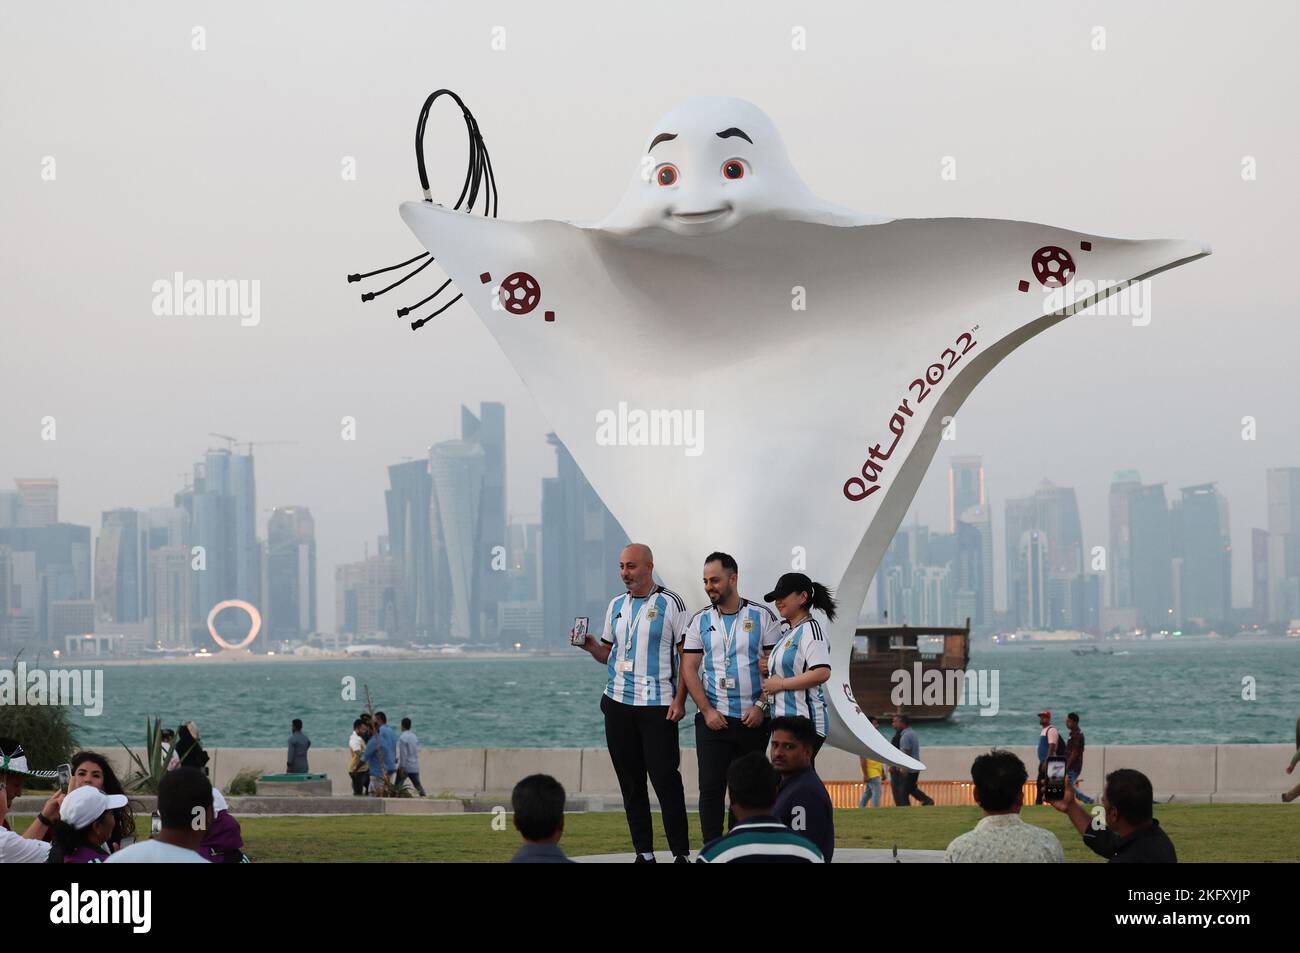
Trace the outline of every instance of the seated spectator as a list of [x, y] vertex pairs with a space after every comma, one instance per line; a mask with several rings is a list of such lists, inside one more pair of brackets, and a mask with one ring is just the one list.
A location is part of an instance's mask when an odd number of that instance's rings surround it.
[[1101, 799], [1106, 825], [1102, 830], [1095, 829], [1092, 815], [1079, 804], [1072, 782], [1067, 778], [1064, 799], [1051, 804], [1058, 810], [1066, 813], [1088, 847], [1111, 863], [1177, 863], [1175, 847], [1152, 814], [1153, 789], [1149, 779], [1142, 773], [1133, 769], [1117, 769], [1106, 776]]
[[1064, 863], [1063, 848], [1055, 835], [1044, 829], [1025, 823], [1020, 816], [1028, 769], [1013, 752], [995, 750], [976, 758], [971, 767], [975, 801], [982, 808], [982, 817], [974, 829], [955, 838], [945, 850], [944, 861], [950, 863]]
[[780, 776], [778, 792], [772, 814], [795, 833], [801, 834], [816, 844], [826, 863], [831, 862], [834, 849], [833, 807], [828, 792], [812, 765], [812, 758], [817, 745], [817, 735], [813, 723], [804, 716], [785, 716], [772, 719], [770, 748], [772, 765]]
[[153, 837], [124, 848], [107, 859], [106, 863], [209, 863], [199, 852], [202, 844], [213, 823], [213, 790], [207, 776], [197, 768], [181, 767], [164, 774], [159, 784], [157, 801], [162, 827], [161, 832]]
[[729, 767], [727, 777], [728, 795], [736, 821], [730, 832], [706, 844], [697, 858], [696, 863], [824, 863], [822, 853], [810, 840], [792, 831], [773, 815], [780, 777], [762, 752], [752, 751], [734, 760]]
[[524, 841], [509, 863], [572, 863], [558, 845], [564, 829], [564, 812], [566, 796], [563, 786], [555, 779], [543, 773], [525, 777], [515, 785], [512, 794], [513, 823]]
[[93, 785], [85, 784], [69, 792], [60, 804], [59, 820], [53, 825], [48, 863], [104, 863], [111, 854], [107, 844], [117, 824], [116, 811], [126, 806], [128, 798], [121, 794], [107, 794]]
[[213, 804], [213, 823], [199, 850], [199, 855], [214, 863], [250, 863], [249, 859], [243, 850], [242, 831], [238, 822], [230, 813], [228, 803], [223, 793], [215, 787], [212, 790]]

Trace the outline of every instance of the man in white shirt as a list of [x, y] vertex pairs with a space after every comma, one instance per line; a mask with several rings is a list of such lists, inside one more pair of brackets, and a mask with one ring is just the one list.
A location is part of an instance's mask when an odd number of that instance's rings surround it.
[[210, 780], [197, 768], [180, 767], [165, 774], [159, 784], [158, 809], [162, 824], [162, 831], [149, 839], [124, 848], [107, 859], [104, 863], [210, 863], [198, 852], [213, 822], [213, 791]]
[[53, 779], [57, 772], [29, 770], [23, 747], [15, 739], [0, 739], [0, 863], [44, 863], [51, 847], [41, 837], [59, 817], [58, 808], [63, 796], [60, 792], [47, 801], [40, 816], [43, 820], [33, 821], [24, 835], [19, 835], [10, 828], [7, 817], [11, 802], [22, 795], [24, 781], [28, 779]]
[[995, 750], [976, 758], [971, 769], [975, 799], [983, 811], [982, 817], [973, 830], [957, 837], [947, 847], [943, 861], [950, 863], [1064, 863], [1063, 849], [1058, 839], [1050, 831], [1025, 823], [1020, 817], [1027, 771], [1022, 761], [1012, 752]]
[[360, 719], [355, 719], [352, 733], [348, 741], [349, 757], [348, 773], [352, 784], [352, 796], [363, 796], [367, 792], [369, 771], [364, 759], [366, 741], [362, 733], [366, 731], [364, 722]]

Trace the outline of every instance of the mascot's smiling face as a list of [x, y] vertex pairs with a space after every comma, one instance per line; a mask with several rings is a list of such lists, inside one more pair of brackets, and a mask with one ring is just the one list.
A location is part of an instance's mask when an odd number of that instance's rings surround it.
[[688, 237], [715, 234], [731, 228], [750, 215], [768, 213], [784, 218], [801, 218], [819, 203], [796, 173], [775, 126], [764, 112], [745, 100], [723, 97], [699, 97], [690, 99], [663, 117], [655, 126], [635, 177], [616, 208], [598, 227], [622, 232], [657, 226]]

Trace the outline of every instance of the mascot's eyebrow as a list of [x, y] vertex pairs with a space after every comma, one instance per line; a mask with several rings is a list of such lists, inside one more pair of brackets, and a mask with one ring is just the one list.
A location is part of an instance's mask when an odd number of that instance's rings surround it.
[[677, 134], [671, 133], [661, 133], [656, 136], [647, 150], [647, 152], [651, 151], [655, 146], [664, 141], [669, 141], [677, 138]]
[[723, 139], [735, 136], [738, 136], [744, 139], [752, 145], [752, 139], [744, 132], [734, 126], [720, 132], [716, 133], [717, 137]]

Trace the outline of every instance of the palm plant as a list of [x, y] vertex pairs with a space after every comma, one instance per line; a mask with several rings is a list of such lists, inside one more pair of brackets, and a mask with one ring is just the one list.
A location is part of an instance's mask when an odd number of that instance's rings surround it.
[[[79, 747], [76, 728], [68, 718], [68, 709], [64, 705], [46, 704], [34, 705], [22, 704], [0, 705], [0, 736], [16, 739], [22, 744], [30, 764], [38, 768], [51, 768], [69, 761]], [[18, 685], [18, 663], [22, 653], [18, 651], [11, 664], [14, 685]], [[35, 789], [53, 788], [54, 781], [34, 781], [28, 783], [28, 787]]]
[[165, 745], [162, 739], [162, 717], [146, 717], [146, 726], [144, 752], [143, 758], [119, 738], [119, 742], [129, 755], [131, 767], [131, 771], [123, 781], [124, 789], [135, 793], [156, 794], [167, 765], [170, 760], [174, 744]]

